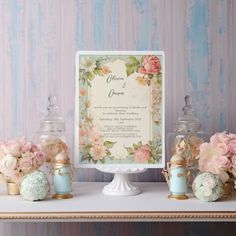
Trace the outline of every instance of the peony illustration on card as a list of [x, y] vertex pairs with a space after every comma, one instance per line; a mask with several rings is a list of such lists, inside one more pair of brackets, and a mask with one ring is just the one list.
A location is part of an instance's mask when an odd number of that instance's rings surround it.
[[160, 51], [146, 51], [136, 52], [132, 51], [106, 52], [93, 52], [78, 52], [76, 58], [76, 91], [75, 148], [76, 163], [81, 167], [95, 167], [98, 165], [106, 165], [135, 166], [141, 165], [148, 168], [160, 168], [164, 166], [164, 68], [164, 53]]

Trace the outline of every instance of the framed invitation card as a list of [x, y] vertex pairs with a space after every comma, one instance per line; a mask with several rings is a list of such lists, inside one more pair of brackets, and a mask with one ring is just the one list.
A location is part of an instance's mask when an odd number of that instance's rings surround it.
[[75, 124], [75, 158], [78, 167], [95, 167], [98, 165], [111, 165], [134, 166], [141, 165], [148, 168], [160, 168], [164, 166], [164, 86], [165, 77], [164, 54], [162, 51], [99, 51], [91, 51], [87, 52], [78, 52], [76, 56], [76, 96], [75, 109], [76, 113]]

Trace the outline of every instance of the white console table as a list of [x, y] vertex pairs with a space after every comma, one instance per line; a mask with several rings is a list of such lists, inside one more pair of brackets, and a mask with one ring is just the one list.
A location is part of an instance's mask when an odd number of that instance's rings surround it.
[[130, 221], [149, 222], [154, 221], [158, 222], [169, 221], [236, 221], [236, 195], [221, 201], [209, 203], [202, 202], [194, 198], [190, 195], [190, 199], [180, 201], [168, 199], [168, 186], [164, 183], [136, 183], [143, 190], [142, 194], [128, 197], [123, 197], [107, 196], [102, 194], [102, 188], [107, 183], [81, 182], [73, 184], [74, 193], [73, 191], [74, 198], [65, 200], [55, 200], [49, 197], [46, 201], [30, 202], [24, 200], [19, 196], [9, 196], [4, 189], [1, 190], [0, 197], [0, 221], [17, 221], [21, 222], [40, 221], [48, 222], [52, 221], [75, 222], [85, 222], [94, 221], [98, 222], [119, 221]]

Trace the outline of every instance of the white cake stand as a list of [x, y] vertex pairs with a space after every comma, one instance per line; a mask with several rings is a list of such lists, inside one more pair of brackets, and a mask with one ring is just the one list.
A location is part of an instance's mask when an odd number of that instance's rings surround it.
[[98, 170], [103, 172], [110, 173], [114, 173], [114, 177], [112, 181], [107, 185], [103, 187], [103, 193], [107, 195], [118, 196], [127, 196], [136, 195], [140, 193], [141, 193], [141, 189], [137, 186], [134, 186], [130, 180], [128, 174], [141, 173], [146, 171], [146, 168], [136, 167], [110, 167], [106, 167], [100, 166], [102, 167], [97, 167]]

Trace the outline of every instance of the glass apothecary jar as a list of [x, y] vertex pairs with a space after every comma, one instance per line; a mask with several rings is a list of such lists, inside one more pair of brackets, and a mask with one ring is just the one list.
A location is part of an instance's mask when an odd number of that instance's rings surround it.
[[38, 133], [39, 139], [40, 142], [46, 155], [46, 162], [42, 169], [45, 174], [46, 174], [50, 184], [52, 187], [53, 183], [52, 168], [51, 161], [59, 152], [63, 150], [64, 145], [65, 141], [65, 122], [59, 113], [59, 108], [57, 104], [57, 99], [55, 96], [51, 95], [48, 98], [47, 114], [40, 122], [40, 129]]
[[183, 157], [185, 157], [187, 165], [187, 169], [188, 169], [190, 174], [189, 177], [189, 185], [191, 185], [194, 179], [198, 173], [198, 162], [197, 157], [199, 154], [199, 148], [200, 144], [204, 142], [205, 135], [201, 128], [203, 128], [198, 118], [194, 114], [194, 110], [192, 105], [190, 96], [185, 96], [185, 105], [182, 110], [183, 110], [183, 115], [179, 117], [174, 127], [173, 132], [167, 133], [167, 163], [172, 156], [176, 154], [177, 150], [180, 150]]

